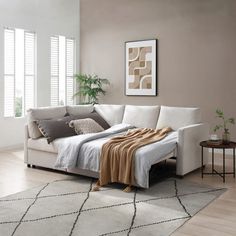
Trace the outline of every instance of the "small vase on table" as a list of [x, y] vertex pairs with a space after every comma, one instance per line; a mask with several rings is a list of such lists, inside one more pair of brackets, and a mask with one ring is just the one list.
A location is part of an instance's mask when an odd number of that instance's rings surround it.
[[230, 142], [230, 133], [228, 132], [224, 132], [222, 135], [222, 143], [225, 144], [229, 144]]

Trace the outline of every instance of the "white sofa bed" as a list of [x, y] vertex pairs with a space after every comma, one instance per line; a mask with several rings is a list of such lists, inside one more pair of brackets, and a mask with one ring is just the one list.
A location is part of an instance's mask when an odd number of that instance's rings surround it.
[[[207, 139], [209, 131], [208, 125], [201, 122], [201, 114], [199, 108], [170, 107], [164, 106], [145, 106], [123, 105], [112, 105], [102, 104], [100, 105], [78, 105], [72, 106], [50, 107], [31, 109], [28, 112], [28, 122], [25, 128], [25, 162], [30, 167], [31, 165], [36, 166], [62, 170], [67, 172], [80, 174], [97, 178], [99, 175], [99, 165], [97, 169], [82, 165], [79, 167], [63, 169], [55, 168], [55, 164], [57, 160], [58, 152], [56, 144], [57, 140], [49, 144], [46, 139], [41, 134], [35, 122], [36, 120], [59, 118], [64, 117], [66, 113], [72, 115], [79, 115], [93, 112], [94, 110], [111, 126], [122, 123], [132, 125], [136, 127], [157, 129], [170, 126], [173, 130], [172, 136], [167, 137], [159, 143], [159, 147], [165, 147], [159, 154], [158, 159], [152, 158], [154, 152], [146, 152], [150, 159], [150, 163], [153, 164], [174, 156], [176, 157], [176, 174], [182, 176], [200, 167], [200, 152], [199, 141]], [[149, 187], [148, 177], [143, 184], [141, 177], [137, 177], [137, 185], [143, 187]], [[81, 149], [96, 147], [96, 140], [84, 144]], [[142, 167], [141, 161], [138, 168]], [[71, 137], [63, 138], [69, 140]], [[145, 153], [145, 149], [142, 153], [141, 154]]]

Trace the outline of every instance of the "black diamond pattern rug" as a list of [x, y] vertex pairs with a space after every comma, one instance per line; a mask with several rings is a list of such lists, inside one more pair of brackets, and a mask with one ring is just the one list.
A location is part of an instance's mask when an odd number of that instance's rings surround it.
[[146, 190], [137, 188], [132, 192], [126, 193], [121, 190], [123, 186], [113, 185], [96, 192], [91, 192], [92, 188], [95, 184], [95, 180], [83, 177], [72, 177], [70, 179], [55, 181], [51, 183], [0, 199], [0, 235], [3, 236], [76, 236], [91, 236], [96, 235], [103, 236], [107, 235], [122, 236], [128, 236], [159, 235], [166, 236], [171, 234], [188, 220], [195, 214], [223, 193], [226, 189], [217, 189], [188, 182], [184, 180], [171, 178], [152, 185], [152, 187]]

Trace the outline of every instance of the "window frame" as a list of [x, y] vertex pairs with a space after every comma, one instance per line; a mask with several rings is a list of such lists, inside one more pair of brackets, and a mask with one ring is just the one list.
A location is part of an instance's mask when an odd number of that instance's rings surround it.
[[[3, 27], [3, 33], [4, 37], [3, 44], [3, 54], [4, 52], [3, 61], [4, 66], [3, 71], [3, 117], [6, 118], [13, 118], [15, 119], [24, 118], [26, 114], [26, 104], [25, 100], [26, 96], [26, 83], [25, 85], [27, 73], [26, 72], [26, 33], [33, 34], [34, 38], [33, 57], [32, 65], [33, 63], [34, 72], [31, 76], [33, 77], [33, 97], [32, 95], [33, 103], [33, 107], [35, 107], [37, 103], [36, 97], [37, 93], [37, 35], [35, 31], [28, 30], [21, 28], [7, 27]], [[22, 56], [23, 64], [23, 79], [22, 102], [22, 106], [21, 110], [22, 114], [21, 116], [16, 116], [16, 62], [16, 29], [24, 31], [23, 32], [23, 41], [22, 48], [23, 52], [24, 52]], [[13, 44], [14, 52], [14, 73], [12, 74], [7, 74], [6, 71], [6, 49], [7, 51], [6, 44], [6, 35], [6, 31], [12, 31], [14, 34]], [[12, 114], [6, 114], [6, 81], [6, 76], [12, 76], [14, 77], [13, 88], [13, 95]]]
[[[76, 68], [76, 42], [75, 38], [71, 37], [68, 37], [60, 35], [54, 35], [50, 37], [50, 106], [57, 106], [61, 105], [60, 102], [60, 37], [63, 37], [65, 41], [65, 48], [63, 48], [63, 50], [65, 54], [65, 58], [63, 58], [65, 65], [65, 76], [63, 76], [63, 77], [65, 84], [65, 94], [63, 95], [65, 99], [63, 104], [64, 106], [69, 105], [75, 105], [75, 101], [74, 97], [72, 100], [72, 98], [75, 92], [76, 86], [75, 79], [74, 81], [74, 76]], [[73, 70], [72, 75], [68, 75], [67, 72], [68, 60], [67, 62], [68, 56], [67, 50], [68, 48], [68, 41], [72, 41], [73, 42], [72, 59], [72, 65], [73, 67], [72, 72]], [[53, 41], [52, 43], [53, 38], [55, 41], [53, 42], [57, 41], [57, 52], [54, 52], [55, 55], [57, 55], [57, 60], [54, 57], [54, 61], [57, 61], [57, 74], [56, 75], [52, 73], [53, 67], [55, 67], [56, 66], [52, 64], [52, 55], [53, 51], [52, 50], [53, 46], [52, 45]], [[72, 92], [71, 103], [68, 102], [68, 78], [72, 79], [72, 87], [73, 85]], [[57, 90], [57, 94], [53, 94], [53, 90]], [[56, 83], [56, 89], [52, 87], [54, 83], [54, 86]], [[53, 78], [56, 80], [52, 81], [52, 79]], [[57, 80], [57, 82], [54, 81]]]

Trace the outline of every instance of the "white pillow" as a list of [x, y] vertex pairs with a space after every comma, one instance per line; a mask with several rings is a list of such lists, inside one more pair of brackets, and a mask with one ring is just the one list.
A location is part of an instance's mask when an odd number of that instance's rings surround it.
[[116, 105], [100, 104], [96, 104], [95, 106], [94, 104], [95, 110], [110, 126], [111, 126], [122, 123], [122, 122], [124, 111], [125, 106], [123, 105]]
[[66, 112], [66, 107], [65, 106], [61, 106], [57, 107], [50, 107], [32, 108], [27, 111], [28, 129], [30, 138], [36, 139], [42, 136], [41, 132], [39, 130], [37, 125], [35, 121], [45, 119], [61, 118], [65, 116]]
[[156, 127], [159, 114], [160, 108], [159, 106], [140, 106], [130, 105], [126, 105], [123, 119], [122, 123], [130, 124], [136, 126], [134, 127], [143, 128], [150, 128], [155, 129]]
[[176, 130], [182, 127], [188, 126], [189, 125], [196, 124], [201, 122], [201, 113], [199, 108], [193, 108], [179, 107], [175, 107], [161, 106], [160, 114], [159, 117], [156, 128], [159, 129], [169, 126], [170, 127], [174, 130]]
[[94, 106], [91, 104], [87, 104], [89, 105], [78, 105], [66, 106], [67, 113], [69, 113], [69, 115], [75, 115], [73, 116], [79, 115], [86, 114], [90, 113], [94, 111]]
[[87, 119], [83, 119], [73, 120], [69, 122], [69, 126], [72, 128], [74, 128], [76, 133], [79, 134], [97, 133], [103, 131], [104, 129], [96, 122], [93, 119], [89, 118], [85, 118]]

